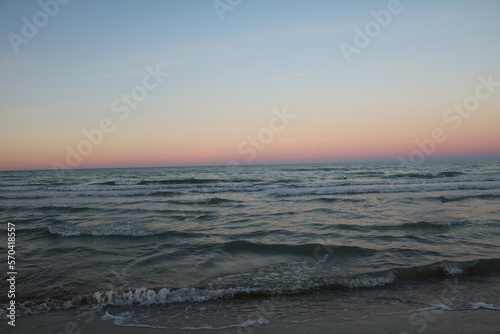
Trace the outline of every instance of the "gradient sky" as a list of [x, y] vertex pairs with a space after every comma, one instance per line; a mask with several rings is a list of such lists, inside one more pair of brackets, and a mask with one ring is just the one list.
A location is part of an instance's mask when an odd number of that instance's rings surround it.
[[[354, 45], [355, 27], [363, 28], [373, 20], [372, 11], [388, 10], [388, 1], [303, 1], [219, 0], [224, 4], [236, 4], [220, 18], [212, 1], [72, 1], [59, 7], [56, 15], [41, 23], [37, 33], [18, 45], [16, 53], [9, 39], [15, 34], [23, 38], [23, 16], [30, 22], [44, 19], [39, 1], [2, 0], [0, 6], [0, 170], [21, 169], [51, 169], [55, 162], [71, 167], [207, 165], [232, 163], [323, 162], [378, 160], [398, 160], [399, 155], [408, 158], [418, 147], [415, 141], [430, 140], [433, 129], [441, 128], [448, 139], [436, 145], [427, 158], [500, 157], [500, 86], [467, 117], [458, 119], [458, 114], [448, 114], [448, 122], [443, 117], [448, 109], [474, 95], [480, 76], [500, 82], [500, 1], [425, 1], [400, 1], [400, 11], [348, 62], [341, 51], [341, 42]], [[143, 84], [148, 66], [169, 73], [124, 120], [112, 110], [112, 102]], [[89, 153], [71, 166], [67, 163], [68, 153], [86, 140], [81, 131], [98, 128], [102, 119], [111, 120], [114, 130], [102, 135], [102, 143], [91, 146]], [[248, 136], [263, 135], [275, 115], [272, 110], [286, 110], [296, 116], [282, 131], [277, 132], [251, 157]], [[53, 4], [55, 0], [41, 0]]]

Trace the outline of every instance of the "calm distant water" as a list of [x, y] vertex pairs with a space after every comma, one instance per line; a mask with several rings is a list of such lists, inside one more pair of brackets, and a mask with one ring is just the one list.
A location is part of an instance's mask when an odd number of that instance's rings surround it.
[[[244, 297], [305, 293], [309, 291], [355, 291], [360, 288], [390, 287], [455, 276], [498, 277], [500, 273], [500, 162], [468, 162], [434, 162], [408, 168], [396, 163], [376, 163], [209, 167], [73, 170], [59, 174], [53, 171], [0, 172], [0, 220], [5, 226], [9, 221], [17, 226], [18, 302], [26, 304], [19, 311], [29, 313], [88, 304], [98, 306], [119, 306], [131, 309], [143, 305], [168, 305], [181, 302], [196, 303], [223, 298], [230, 300]], [[7, 295], [1, 293], [0, 303], [8, 303]]]

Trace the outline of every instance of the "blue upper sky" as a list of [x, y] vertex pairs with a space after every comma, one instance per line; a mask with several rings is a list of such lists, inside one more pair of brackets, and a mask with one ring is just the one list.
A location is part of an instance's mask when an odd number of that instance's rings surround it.
[[[22, 37], [23, 16], [32, 22], [34, 15], [42, 10], [39, 1], [0, 1], [0, 117], [3, 140], [15, 141], [23, 132], [53, 138], [42, 149], [50, 149], [64, 156], [64, 147], [76, 143], [82, 128], [91, 126], [109, 112], [110, 102], [140, 82], [146, 67], [160, 64], [171, 76], [141, 107], [144, 111], [121, 130], [125, 133], [132, 128], [153, 127], [161, 121], [172, 137], [165, 140], [186, 142], [194, 133], [183, 135], [175, 131], [199, 121], [219, 135], [230, 125], [245, 134], [255, 132], [271, 109], [285, 105], [304, 113], [302, 127], [294, 135], [305, 140], [315, 132], [327, 137], [326, 123], [335, 133], [339, 118], [364, 119], [373, 112], [386, 122], [399, 122], [398, 115], [403, 113], [418, 129], [412, 136], [423, 135], [449, 105], [462, 99], [474, 89], [478, 76], [492, 74], [500, 79], [500, 1], [489, 0], [471, 1], [462, 0], [450, 1], [401, 0], [387, 27], [380, 27], [380, 32], [348, 62], [340, 49], [341, 42], [354, 45], [355, 27], [363, 29], [374, 20], [372, 12], [387, 11], [390, 1], [309, 1], [219, 0], [231, 9], [223, 13], [221, 20], [213, 1], [116, 1], [74, 0], [58, 7], [58, 11], [26, 44], [20, 43], [16, 54], [9, 40], [9, 32]], [[499, 120], [497, 116], [487, 116], [485, 123]], [[225, 141], [237, 140], [235, 135], [228, 135]], [[41, 0], [47, 4], [54, 4], [56, 0]], [[411, 122], [403, 126], [411, 130]], [[315, 119], [319, 126], [313, 131]]]

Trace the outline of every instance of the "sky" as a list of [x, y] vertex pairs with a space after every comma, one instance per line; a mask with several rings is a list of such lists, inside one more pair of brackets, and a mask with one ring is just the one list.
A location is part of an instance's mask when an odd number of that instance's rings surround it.
[[382, 160], [420, 162], [433, 159], [500, 158], [500, 1], [478, 0], [302, 1], [226, 0], [140, 1], [52, 0], [30, 1], [2, 0], [0, 4], [0, 170], [285, 163], [361, 161]]

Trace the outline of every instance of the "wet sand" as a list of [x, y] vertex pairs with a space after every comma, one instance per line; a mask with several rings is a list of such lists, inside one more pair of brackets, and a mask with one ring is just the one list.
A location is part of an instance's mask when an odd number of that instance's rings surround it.
[[[42, 315], [28, 316], [17, 319], [15, 328], [8, 325], [6, 320], [0, 323], [0, 333], [16, 333], [30, 334], [49, 333], [60, 334], [107, 333], [111, 334], [168, 333], [180, 334], [195, 333], [253, 333], [257, 334], [284, 333], [292, 334], [299, 333], [393, 333], [397, 334], [422, 333], [500, 333], [500, 311], [480, 309], [478, 310], [456, 311], [445, 311], [435, 316], [433, 321], [424, 321], [425, 317], [417, 313], [402, 314], [372, 315], [362, 319], [340, 319], [337, 315], [328, 318], [304, 320], [282, 319], [267, 324], [240, 328], [230, 328], [215, 330], [205, 329], [191, 330], [187, 329], [179, 330], [115, 326], [112, 320], [101, 320], [99, 316], [87, 323], [76, 316], [75, 312], [70, 310], [62, 311], [53, 311]], [[411, 320], [413, 314], [413, 323]]]

